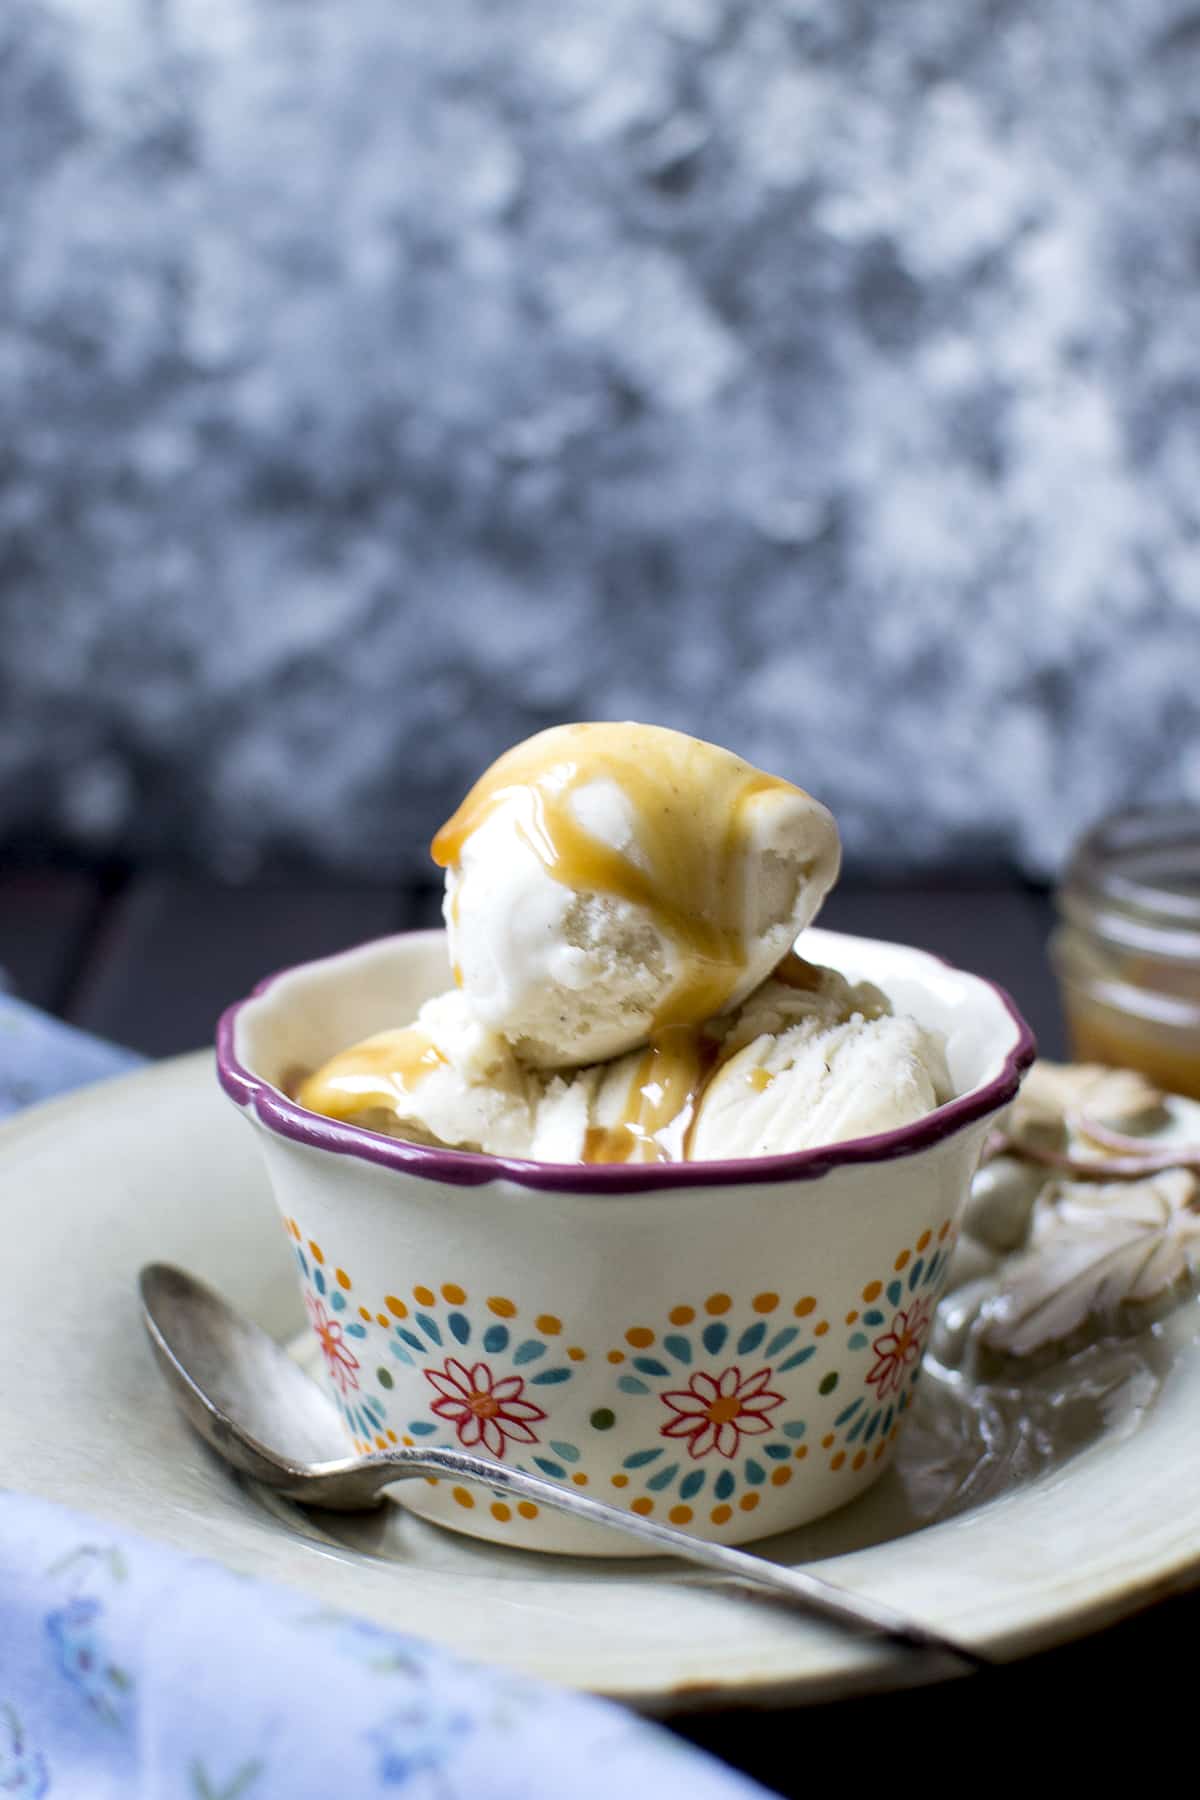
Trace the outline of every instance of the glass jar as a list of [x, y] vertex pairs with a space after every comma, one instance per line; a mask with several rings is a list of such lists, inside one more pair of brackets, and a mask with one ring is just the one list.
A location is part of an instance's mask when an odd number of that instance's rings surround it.
[[1050, 942], [1050, 956], [1059, 981], [1073, 1053], [1078, 1060], [1137, 1068], [1164, 1089], [1200, 1098], [1200, 807], [1182, 807], [1166, 810], [1138, 809], [1116, 814], [1097, 825], [1077, 845], [1055, 898], [1061, 920]]

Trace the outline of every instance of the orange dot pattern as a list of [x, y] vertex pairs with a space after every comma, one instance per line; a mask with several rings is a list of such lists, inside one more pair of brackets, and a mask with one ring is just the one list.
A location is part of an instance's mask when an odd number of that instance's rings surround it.
[[[739, 1512], [752, 1512], [772, 1490], [786, 1488], [795, 1476], [794, 1464], [808, 1458], [808, 1444], [787, 1445], [789, 1461], [756, 1478], [770, 1484], [759, 1489], [719, 1499], [708, 1508], [707, 1517], [715, 1525], [727, 1523]], [[718, 1321], [735, 1309], [735, 1298], [725, 1291], [714, 1291], [695, 1304], [683, 1303], [670, 1308], [666, 1315], [672, 1327], [680, 1329], [706, 1320]], [[815, 1338], [826, 1338], [831, 1330], [831, 1321], [818, 1315], [818, 1297], [809, 1293], [787, 1303], [795, 1318], [813, 1321], [808, 1328]], [[731, 1355], [743, 1328], [733, 1324], [733, 1335], [724, 1340], [729, 1349], [696, 1349], [694, 1368], [717, 1374], [723, 1356]], [[778, 1290], [764, 1288], [742, 1302], [763, 1321], [785, 1304]], [[657, 1329], [641, 1323], [629, 1327], [624, 1334], [624, 1344], [635, 1351], [644, 1351], [659, 1342]], [[650, 1494], [631, 1492], [626, 1503], [641, 1516], [649, 1516], [656, 1502]], [[683, 1498], [674, 1503], [666, 1495], [661, 1502], [671, 1520], [681, 1522], [685, 1509], [689, 1518], [696, 1516]], [[619, 1491], [635, 1489], [641, 1478], [622, 1470], [608, 1476], [611, 1486]], [[616, 1367], [628, 1361], [628, 1349], [615, 1347], [606, 1352], [608, 1362]], [[669, 1386], [682, 1387], [690, 1381], [690, 1373], [672, 1371]], [[758, 1326], [758, 1343], [769, 1342]], [[831, 1435], [825, 1448], [833, 1448], [835, 1438]], [[647, 1465], [647, 1477], [659, 1472]], [[683, 1463], [685, 1472], [693, 1465]], [[641, 1368], [636, 1358], [632, 1367]]]
[[[386, 1331], [411, 1317], [413, 1301], [419, 1308], [435, 1308], [440, 1300], [452, 1308], [467, 1304], [468, 1291], [458, 1283], [444, 1282], [436, 1289], [420, 1282], [411, 1288], [411, 1303], [393, 1293], [385, 1295], [381, 1309], [373, 1312], [365, 1303], [356, 1306], [357, 1317], [366, 1325], [377, 1324]], [[417, 1440], [407, 1432], [398, 1438], [396, 1431], [382, 1424], [367, 1437], [352, 1429], [351, 1440], [358, 1453], [367, 1454], [401, 1443], [411, 1448]], [[488, 1503], [487, 1510], [496, 1524], [509, 1523], [516, 1517], [527, 1521], [538, 1518], [541, 1509], [532, 1502], [520, 1502], [515, 1508], [499, 1499]], [[316, 1240], [304, 1239], [300, 1224], [290, 1217], [280, 1221], [287, 1237], [298, 1245], [306, 1244], [313, 1262], [319, 1267], [326, 1265], [326, 1252]], [[487, 1309], [500, 1320], [516, 1319], [519, 1305], [506, 1295], [491, 1295], [486, 1302]], [[546, 1338], [561, 1337], [565, 1328], [559, 1315], [546, 1311], [535, 1315], [535, 1328]], [[477, 1503], [469, 1488], [460, 1486], [449, 1489], [453, 1502], [464, 1510], [473, 1510]], [[348, 1271], [337, 1265], [331, 1273], [341, 1291], [351, 1292], [354, 1284]], [[588, 1351], [580, 1344], [564, 1346], [564, 1354], [573, 1364], [587, 1361]], [[585, 1469], [574, 1469], [569, 1477], [575, 1488], [586, 1488], [592, 1479]], [[380, 1371], [380, 1387], [391, 1389], [386, 1368]], [[439, 1478], [428, 1476], [422, 1478], [430, 1488], [440, 1486]], [[655, 1342], [655, 1332], [643, 1327], [646, 1344]], [[629, 1341], [636, 1343], [643, 1341], [634, 1327]], [[624, 1351], [611, 1354], [611, 1361], [624, 1361]], [[629, 1477], [622, 1475], [618, 1485], [626, 1485]]]
[[[911, 1248], [903, 1247], [895, 1256], [892, 1267], [897, 1276], [912, 1265], [908, 1281], [908, 1288], [930, 1287], [931, 1271], [938, 1261], [936, 1253], [927, 1270], [921, 1263], [913, 1264], [913, 1256], [923, 1257], [935, 1241], [940, 1247], [952, 1240], [953, 1221], [946, 1217], [935, 1232], [932, 1227], [922, 1231]], [[853, 1472], [860, 1472], [871, 1463], [880, 1464], [899, 1432], [900, 1420], [898, 1416], [887, 1431], [871, 1449], [864, 1445], [852, 1450], [837, 1449], [829, 1458], [829, 1469], [836, 1471], [847, 1467]], [[884, 1295], [885, 1283], [875, 1278], [861, 1289], [861, 1302], [872, 1307]], [[907, 1405], [912, 1382], [908, 1388], [893, 1388], [891, 1398], [899, 1415]], [[879, 1348], [872, 1342], [872, 1356], [885, 1359], [889, 1351], [886, 1342]], [[854, 1309], [846, 1315], [847, 1327], [856, 1324], [861, 1318], [860, 1310]], [[822, 1440], [822, 1449], [832, 1450], [837, 1433], [829, 1433]], [[941, 1285], [940, 1281], [936, 1290], [921, 1296], [923, 1301], [936, 1304]], [[885, 1340], [890, 1334], [890, 1326], [877, 1328]], [[903, 1311], [910, 1303], [907, 1296], [896, 1304]], [[851, 1348], [860, 1349], [863, 1339], [851, 1343]], [[793, 1453], [798, 1458], [801, 1454], [802, 1446]], [[882, 1403], [883, 1395], [876, 1397]]]
[[[797, 1464], [805, 1462], [812, 1444], [802, 1443], [788, 1446], [789, 1460], [757, 1473], [756, 1482], [767, 1478], [767, 1487], [753, 1487], [705, 1508], [712, 1525], [725, 1525], [738, 1513], [751, 1514], [774, 1489], [785, 1489], [794, 1479]], [[847, 1468], [855, 1473], [882, 1462], [899, 1432], [899, 1417], [874, 1445], [837, 1445], [837, 1431], [828, 1431], [820, 1441], [829, 1468], [835, 1472]], [[665, 1314], [672, 1327], [683, 1329], [705, 1319], [717, 1320], [735, 1309], [735, 1298], [725, 1291], [713, 1291], [695, 1304], [677, 1304]], [[953, 1231], [949, 1217], [936, 1229], [924, 1229], [912, 1246], [899, 1249], [891, 1266], [898, 1276], [933, 1244], [944, 1245]], [[390, 1329], [395, 1321], [409, 1319], [412, 1303], [388, 1293], [378, 1312], [365, 1305], [356, 1305], [357, 1316], [366, 1324]], [[467, 1290], [457, 1283], [444, 1282], [437, 1289], [421, 1284], [411, 1287], [412, 1300], [420, 1307], [435, 1307], [440, 1299], [454, 1308], [468, 1303]], [[789, 1305], [795, 1319], [810, 1321], [807, 1329], [814, 1341], [829, 1338], [832, 1321], [819, 1313], [817, 1296], [807, 1293]], [[528, 1520], [538, 1517], [539, 1507], [528, 1501], [515, 1506], [496, 1498], [486, 1508], [496, 1524], [511, 1523], [515, 1517]], [[764, 1320], [785, 1304], [776, 1290], [762, 1290], [739, 1301]], [[624, 1332], [624, 1345], [635, 1351], [646, 1351], [658, 1343], [658, 1332], [651, 1324], [637, 1323]], [[400, 1441], [412, 1446], [413, 1438], [382, 1426], [372, 1438], [354, 1438], [359, 1451], [381, 1450]], [[292, 1217], [283, 1220], [283, 1231], [298, 1245], [305, 1244], [316, 1266], [326, 1266], [326, 1253], [316, 1240], [304, 1238], [300, 1224]], [[665, 1493], [660, 1505], [673, 1524], [688, 1524], [695, 1518], [694, 1507]], [[488, 1311], [500, 1320], [517, 1318], [519, 1305], [506, 1295], [490, 1295], [485, 1302]], [[535, 1327], [545, 1338], [560, 1337], [565, 1327], [559, 1315], [544, 1311], [532, 1316]], [[654, 1514], [656, 1501], [649, 1493], [632, 1493], [625, 1502], [640, 1517]], [[873, 1307], [883, 1294], [885, 1283], [874, 1279], [861, 1288], [861, 1305]], [[468, 1487], [453, 1487], [448, 1491], [457, 1506], [470, 1511], [478, 1503]], [[607, 1477], [613, 1489], [623, 1493], [641, 1480], [621, 1470]], [[861, 1307], [856, 1305], [842, 1315], [846, 1325], [869, 1333], [872, 1327], [863, 1325]], [[574, 1364], [587, 1360], [588, 1351], [582, 1345], [568, 1344], [558, 1352]], [[354, 1283], [346, 1269], [336, 1265], [331, 1276], [345, 1293], [352, 1293]], [[606, 1352], [608, 1363], [616, 1367], [627, 1361], [627, 1349], [614, 1347]], [[589, 1474], [579, 1467], [570, 1472], [569, 1481], [578, 1488], [589, 1486]], [[909, 1275], [908, 1286], [919, 1288], [921, 1270], [918, 1265]], [[846, 1398], [843, 1370], [843, 1390], [835, 1395], [838, 1410]], [[757, 1328], [760, 1344], [771, 1341], [760, 1324]], [[691, 1376], [680, 1372], [675, 1385], [683, 1385]], [[731, 1321], [734, 1337], [725, 1341], [732, 1344], [741, 1328]], [[834, 1375], [831, 1388], [822, 1387], [823, 1394], [837, 1386]], [[426, 1478], [430, 1486], [438, 1486], [436, 1478]], [[859, 1348], [863, 1341], [860, 1336], [851, 1347]]]

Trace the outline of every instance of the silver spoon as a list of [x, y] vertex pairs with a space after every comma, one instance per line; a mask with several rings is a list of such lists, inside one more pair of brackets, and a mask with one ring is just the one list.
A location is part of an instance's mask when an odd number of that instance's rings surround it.
[[376, 1505], [391, 1484], [419, 1476], [451, 1477], [603, 1525], [741, 1582], [765, 1588], [814, 1613], [851, 1624], [911, 1649], [936, 1652], [972, 1667], [986, 1666], [985, 1658], [871, 1598], [855, 1594], [805, 1570], [779, 1565], [738, 1549], [700, 1540], [682, 1531], [621, 1510], [545, 1479], [453, 1448], [398, 1448], [368, 1455], [346, 1455], [344, 1423], [332, 1401], [279, 1344], [202, 1283], [170, 1264], [151, 1264], [141, 1271], [140, 1284], [144, 1321], [157, 1359], [188, 1422], [233, 1466], [292, 1501], [333, 1510], [357, 1510]]

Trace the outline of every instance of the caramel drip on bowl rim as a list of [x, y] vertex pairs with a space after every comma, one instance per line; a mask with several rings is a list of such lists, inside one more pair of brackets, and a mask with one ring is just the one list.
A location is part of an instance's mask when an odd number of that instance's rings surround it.
[[398, 1113], [398, 1104], [438, 1067], [447, 1065], [447, 1058], [428, 1034], [416, 1027], [382, 1032], [335, 1055], [304, 1081], [295, 1097], [301, 1106], [341, 1121], [351, 1121], [365, 1112], [380, 1109]]

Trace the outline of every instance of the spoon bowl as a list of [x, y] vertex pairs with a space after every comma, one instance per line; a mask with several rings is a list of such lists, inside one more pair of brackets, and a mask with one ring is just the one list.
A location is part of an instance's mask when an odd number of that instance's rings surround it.
[[280, 1345], [201, 1282], [171, 1264], [146, 1265], [139, 1278], [143, 1317], [156, 1359], [188, 1421], [224, 1460], [259, 1483], [298, 1503], [333, 1510], [359, 1510], [379, 1503], [391, 1485], [417, 1477], [449, 1478], [582, 1518], [756, 1588], [768, 1590], [813, 1613], [939, 1658], [947, 1674], [983, 1665], [985, 1658], [877, 1601], [839, 1587], [806, 1570], [786, 1567], [739, 1549], [694, 1538], [683, 1531], [613, 1507], [542, 1477], [452, 1448], [398, 1448], [370, 1455], [346, 1455], [345, 1430], [335, 1405]]

